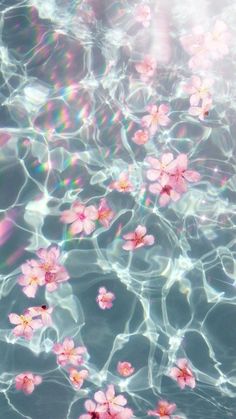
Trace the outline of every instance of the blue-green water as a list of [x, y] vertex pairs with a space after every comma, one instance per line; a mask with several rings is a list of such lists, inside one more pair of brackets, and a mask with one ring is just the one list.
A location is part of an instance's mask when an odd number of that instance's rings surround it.
[[[231, 2], [163, 0], [141, 2], [94, 0], [83, 1], [69, 0], [1, 0], [0, 5], [0, 100], [0, 269], [1, 279], [0, 324], [1, 384], [0, 419], [76, 419], [85, 412], [84, 401], [113, 383], [117, 393], [124, 394], [135, 418], [145, 418], [161, 399], [177, 404], [177, 409], [170, 418], [206, 419], [236, 418], [236, 326], [235, 227], [236, 223], [235, 158], [235, 58], [236, 44], [235, 31], [236, 5]], [[187, 192], [182, 194], [179, 200], [162, 207], [158, 197], [149, 192], [147, 156], [159, 159], [167, 151], [176, 156], [185, 153], [189, 160], [189, 170], [197, 171], [201, 177], [198, 182], [189, 183]], [[61, 249], [61, 261], [71, 277], [51, 293], [40, 287], [34, 298], [27, 298], [18, 282], [22, 264], [29, 259], [36, 259], [37, 250], [54, 244]], [[183, 47], [181, 39], [200, 24], [206, 34], [213, 30], [216, 20], [223, 21], [230, 36], [226, 40], [228, 51], [224, 54], [202, 53], [211, 63], [206, 67], [189, 65], [190, 55]], [[109, 228], [96, 221], [96, 229], [89, 235], [70, 235], [68, 226], [59, 217], [76, 201], [97, 207], [103, 196], [114, 213]], [[79, 391], [70, 382], [67, 368], [58, 367], [52, 348], [54, 343], [63, 341], [65, 337], [72, 337], [78, 346], [86, 346], [88, 353], [84, 367], [90, 373]], [[27, 308], [45, 304], [53, 309], [53, 325], [36, 331], [30, 341], [14, 337], [8, 315], [13, 312], [21, 315]], [[194, 76], [213, 79], [211, 108], [203, 120], [189, 114], [189, 96], [181, 87]], [[148, 114], [148, 105], [169, 104], [168, 126], [162, 126], [142, 145], [133, 142], [134, 133], [142, 128], [142, 117]], [[196, 379], [196, 387], [181, 389], [168, 374], [178, 358], [186, 358]], [[155, 244], [130, 251], [123, 250], [124, 235], [135, 230], [138, 225], [146, 226], [148, 234], [154, 235]], [[42, 376], [43, 382], [29, 396], [15, 389], [14, 378], [26, 370]], [[144, 81], [134, 66], [148, 55], [154, 58], [156, 67], [152, 75]], [[96, 302], [99, 287], [105, 287], [116, 296], [111, 309], [103, 311]], [[131, 192], [120, 192], [109, 187], [126, 170], [133, 187]], [[149, 27], [135, 20], [136, 8], [141, 4], [149, 5], [151, 12]], [[136, 371], [129, 378], [122, 378], [116, 371], [118, 361], [130, 361]], [[224, 41], [217, 38], [219, 49]]]

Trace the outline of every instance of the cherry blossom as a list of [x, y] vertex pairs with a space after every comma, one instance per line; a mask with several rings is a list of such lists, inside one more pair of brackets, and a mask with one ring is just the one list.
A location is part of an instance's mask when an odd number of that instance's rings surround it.
[[80, 346], [76, 348], [73, 339], [67, 338], [66, 337], [62, 344], [58, 343], [54, 344], [53, 348], [53, 352], [57, 355], [57, 363], [62, 366], [64, 366], [68, 364], [71, 364], [77, 366], [83, 363], [83, 357], [82, 355], [87, 351], [85, 347]]
[[154, 135], [158, 129], [159, 126], [166, 126], [169, 124], [170, 120], [166, 114], [169, 112], [169, 106], [164, 104], [161, 104], [158, 108], [156, 105], [152, 105], [148, 107], [149, 115], [147, 115], [143, 116], [141, 122], [143, 127], [148, 128], [149, 128], [150, 134]]
[[187, 93], [191, 94], [190, 101], [191, 106], [198, 106], [200, 101], [206, 99], [211, 98], [211, 95], [210, 90], [215, 80], [208, 78], [201, 80], [201, 78], [197, 76], [192, 76], [192, 77], [189, 83], [184, 86], [184, 89]]
[[79, 202], [72, 203], [71, 209], [62, 212], [61, 221], [66, 224], [71, 224], [69, 231], [73, 236], [83, 232], [87, 235], [91, 234], [95, 230], [95, 225], [94, 221], [98, 219], [98, 212], [95, 206], [91, 205], [87, 207]]
[[53, 309], [54, 308], [47, 308], [46, 304], [41, 306], [30, 307], [24, 312], [28, 314], [33, 318], [37, 317], [41, 317], [42, 323], [45, 326], [51, 326], [52, 324], [51, 313], [52, 315]]
[[113, 302], [115, 298], [115, 296], [112, 292], [108, 291], [107, 290], [105, 287], [100, 287], [98, 291], [100, 292], [96, 298], [96, 301], [101, 309], [109, 309], [113, 306]]
[[118, 180], [111, 183], [110, 186], [111, 189], [116, 190], [120, 192], [130, 192], [134, 190], [133, 185], [129, 179], [129, 176], [127, 172], [122, 172], [119, 177]]
[[135, 64], [135, 68], [137, 72], [141, 75], [141, 80], [146, 81], [148, 81], [150, 77], [152, 77], [153, 76], [156, 69], [156, 62], [154, 58], [152, 56], [148, 55], [144, 57], [143, 61], [139, 62], [140, 63]]
[[17, 390], [21, 390], [22, 391], [26, 394], [28, 395], [32, 393], [34, 391], [35, 387], [36, 386], [42, 383], [42, 377], [38, 375], [35, 375], [31, 372], [23, 372], [15, 377], [15, 386]]
[[196, 384], [195, 378], [192, 371], [191, 370], [189, 365], [187, 359], [184, 358], [178, 359], [176, 363], [177, 367], [173, 367], [168, 375], [175, 380], [176, 380], [180, 388], [183, 389], [187, 386], [192, 387], [190, 388], [195, 388]]
[[69, 371], [70, 375], [69, 374], [69, 378], [74, 387], [78, 390], [82, 387], [84, 381], [88, 376], [88, 372], [87, 370], [83, 370], [79, 371], [73, 368], [72, 367]]
[[209, 51], [213, 59], [217, 59], [222, 57], [228, 54], [229, 52], [228, 44], [230, 39], [230, 34], [228, 30], [227, 26], [223, 21], [217, 20], [215, 23], [214, 27], [212, 32], [207, 32], [205, 36], [205, 43], [206, 47]]
[[44, 282], [46, 286], [47, 291], [51, 292], [55, 291], [60, 283], [68, 280], [69, 276], [67, 270], [61, 265], [59, 261], [60, 255], [60, 251], [58, 247], [54, 246], [47, 249], [42, 249], [44, 248], [39, 249], [36, 253], [39, 258], [38, 266], [44, 274]]
[[138, 225], [134, 232], [132, 232], [128, 233], [123, 236], [123, 239], [127, 241], [122, 247], [126, 250], [132, 250], [145, 246], [149, 246], [153, 244], [155, 240], [153, 235], [146, 235], [147, 230], [145, 226], [139, 225]]
[[95, 401], [90, 400], [86, 400], [84, 404], [85, 408], [87, 412], [86, 414], [83, 414], [79, 416], [79, 419], [99, 419], [101, 418], [101, 414], [98, 413], [96, 409], [97, 407], [97, 405], [93, 402]]
[[193, 57], [189, 61], [189, 66], [191, 69], [195, 69], [199, 68], [206, 69], [211, 65], [211, 61], [209, 57], [209, 51], [205, 43], [205, 34], [203, 29], [201, 26], [197, 26], [192, 29], [192, 34], [183, 36], [180, 40], [184, 49]]
[[165, 179], [161, 179], [159, 182], [149, 185], [149, 191], [154, 194], [156, 195], [160, 195], [159, 202], [160, 206], [162, 207], [167, 205], [171, 200], [175, 202], [179, 200], [181, 195], [174, 189], [173, 185], [166, 183]]
[[142, 23], [142, 24], [144, 27], [148, 27], [150, 24], [151, 16], [151, 12], [150, 7], [146, 4], [141, 4], [137, 6], [135, 10], [135, 17], [136, 21]]
[[149, 157], [145, 160], [150, 164], [151, 168], [147, 172], [147, 178], [152, 181], [161, 180], [161, 179], [166, 183], [168, 182], [169, 178], [168, 168], [171, 162], [173, 162], [174, 158], [173, 154], [171, 153], [164, 153], [159, 161], [158, 159], [151, 157]]
[[44, 283], [44, 274], [42, 270], [37, 265], [33, 267], [31, 263], [35, 261], [27, 261], [26, 263], [22, 264], [21, 268], [23, 275], [19, 277], [18, 282], [22, 287], [23, 285], [23, 291], [29, 298], [33, 298], [35, 297], [38, 286], [42, 286]]
[[143, 145], [148, 142], [149, 138], [149, 134], [147, 130], [137, 130], [134, 134], [133, 138], [132, 136], [132, 141], [136, 143], [138, 145]]
[[127, 377], [133, 374], [135, 370], [131, 363], [125, 361], [123, 362], [118, 362], [117, 369], [118, 373], [124, 377]]
[[208, 114], [212, 104], [212, 100], [209, 96], [208, 98], [203, 99], [201, 106], [193, 106], [189, 108], [189, 114], [193, 116], [198, 116], [200, 120], [202, 120], [203, 121]]
[[172, 403], [168, 403], [168, 402], [164, 400], [160, 400], [157, 405], [156, 410], [149, 410], [147, 413], [152, 416], [157, 416], [163, 419], [170, 419], [172, 414], [176, 409], [176, 404]]
[[21, 336], [28, 340], [32, 338], [34, 331], [43, 326], [42, 321], [39, 319], [33, 319], [29, 314], [25, 313], [22, 315], [18, 315], [14, 313], [10, 313], [8, 317], [11, 323], [17, 325], [13, 330], [13, 334], [17, 337], [21, 337]]
[[110, 225], [111, 220], [113, 219], [115, 214], [108, 205], [106, 199], [104, 198], [103, 197], [100, 201], [98, 209], [98, 220], [103, 226], [108, 228]]
[[100, 412], [105, 412], [109, 411], [109, 413], [113, 414], [122, 411], [124, 406], [127, 404], [127, 401], [123, 395], [115, 395], [115, 390], [113, 385], [108, 385], [107, 390], [106, 392], [99, 391], [95, 393], [94, 397], [95, 401], [100, 405], [98, 406], [97, 407], [97, 411]]
[[171, 184], [178, 193], [182, 193], [187, 191], [187, 185], [186, 181], [191, 182], [198, 182], [200, 179], [200, 175], [197, 171], [187, 170], [188, 164], [188, 158], [186, 154], [181, 153], [171, 164], [169, 167], [168, 171], [171, 176]]

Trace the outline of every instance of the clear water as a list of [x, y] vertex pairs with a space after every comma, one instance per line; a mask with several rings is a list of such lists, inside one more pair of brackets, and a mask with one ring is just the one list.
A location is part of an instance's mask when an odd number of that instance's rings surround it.
[[[124, 394], [136, 417], [146, 419], [148, 410], [153, 409], [161, 398], [177, 404], [176, 416], [189, 419], [236, 418], [236, 337], [235, 216], [236, 212], [235, 173], [235, 34], [236, 6], [233, 1], [179, 0], [147, 1], [152, 10], [152, 19], [148, 29], [134, 21], [134, 2], [106, 0], [77, 1], [69, 0], [1, 0], [0, 5], [0, 63], [1, 67], [0, 156], [1, 160], [0, 195], [1, 219], [0, 223], [1, 309], [0, 324], [1, 382], [0, 419], [77, 419], [84, 411], [84, 401], [98, 391], [113, 383], [118, 393]], [[177, 201], [161, 208], [158, 199], [148, 192], [146, 156], [159, 158], [165, 151], [188, 154], [191, 168], [201, 174], [201, 181], [189, 185], [188, 191]], [[41, 287], [33, 299], [28, 299], [17, 282], [22, 262], [35, 257], [36, 251], [56, 243], [62, 251], [62, 261], [71, 278], [51, 294]], [[181, 45], [180, 39], [200, 23], [206, 32], [212, 29], [217, 19], [224, 20], [230, 33], [229, 53], [216, 60], [210, 68], [191, 71], [188, 65], [190, 57]], [[103, 196], [116, 215], [108, 229], [99, 224], [91, 235], [70, 237], [67, 226], [60, 221], [61, 215], [76, 199], [88, 205], [96, 205]], [[86, 345], [89, 356], [85, 364], [90, 376], [77, 392], [70, 383], [66, 369], [60, 368], [52, 351], [53, 342], [62, 342], [67, 335], [73, 337], [77, 345]], [[39, 306], [43, 304], [53, 306], [53, 326], [37, 331], [31, 341], [14, 337], [8, 315], [12, 312], [21, 313], [30, 306]], [[212, 91], [213, 105], [204, 121], [188, 114], [189, 96], [182, 92], [181, 85], [194, 74], [215, 79]], [[163, 127], [142, 146], [135, 144], [132, 140], [148, 105], [169, 103], [170, 125]], [[178, 358], [187, 358], [196, 378], [196, 387], [182, 390], [167, 374]], [[134, 230], [138, 224], [145, 225], [149, 234], [155, 235], [155, 244], [129, 252], [122, 249], [124, 234]], [[43, 383], [29, 396], [15, 389], [14, 377], [24, 371], [31, 371], [43, 376]], [[157, 63], [155, 75], [146, 82], [141, 80], [134, 66], [147, 54], [155, 56]], [[109, 186], [123, 170], [128, 170], [135, 189], [129, 194], [111, 190]], [[97, 291], [103, 285], [117, 297], [111, 310], [101, 310], [96, 302]], [[121, 378], [116, 371], [117, 362], [125, 360], [131, 362], [136, 372], [128, 378]]]

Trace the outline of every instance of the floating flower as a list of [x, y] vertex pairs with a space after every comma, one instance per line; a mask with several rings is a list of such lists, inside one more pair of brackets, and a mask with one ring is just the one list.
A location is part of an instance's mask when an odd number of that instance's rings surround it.
[[178, 359], [176, 363], [177, 367], [173, 367], [170, 372], [169, 376], [175, 380], [176, 380], [180, 388], [183, 389], [187, 386], [193, 388], [197, 385], [196, 384], [195, 378], [189, 366], [187, 359], [181, 358], [182, 359]]
[[31, 307], [27, 309], [25, 313], [29, 314], [32, 318], [39, 317], [41, 317], [42, 323], [45, 326], [51, 326], [52, 324], [51, 313], [52, 315], [53, 309], [54, 308], [47, 308], [46, 304], [41, 306]]
[[47, 291], [52, 292], [56, 290], [61, 282], [65, 282], [69, 279], [69, 275], [67, 271], [64, 266], [60, 264], [59, 260], [60, 256], [60, 251], [58, 247], [53, 246], [48, 249], [39, 249], [36, 253], [40, 260], [39, 259], [38, 265], [44, 274], [44, 282], [46, 286]]
[[108, 228], [110, 225], [111, 220], [113, 219], [115, 214], [108, 205], [106, 199], [104, 198], [103, 197], [100, 201], [98, 209], [98, 220], [103, 226]]
[[70, 373], [69, 378], [74, 387], [78, 390], [82, 387], [84, 381], [88, 376], [88, 372], [87, 370], [83, 370], [79, 371], [73, 368], [72, 367], [69, 371]]
[[153, 76], [155, 72], [156, 68], [156, 62], [152, 56], [148, 55], [147, 55], [142, 61], [134, 65], [137, 72], [141, 75], [141, 79], [144, 81], [150, 80], [148, 79]]
[[125, 361], [123, 362], [118, 362], [117, 369], [118, 372], [121, 376], [126, 377], [127, 377], [133, 374], [135, 370], [131, 363]]
[[152, 416], [157, 416], [163, 419], [170, 419], [172, 414], [176, 409], [176, 404], [172, 403], [168, 403], [168, 402], [164, 400], [160, 400], [157, 405], [156, 410], [149, 410], [147, 413]]
[[181, 153], [175, 160], [169, 168], [169, 172], [171, 175], [171, 184], [177, 192], [181, 193], [186, 192], [187, 188], [187, 184], [186, 181], [191, 182], [198, 182], [200, 179], [200, 175], [197, 171], [187, 170], [188, 164], [188, 158], [186, 154]]
[[134, 134], [133, 138], [132, 136], [132, 141], [136, 143], [138, 145], [142, 145], [148, 142], [149, 138], [149, 134], [147, 130], [137, 130]]
[[151, 15], [151, 11], [150, 7], [146, 4], [140, 4], [142, 5], [138, 5], [135, 10], [135, 17], [136, 21], [142, 23], [142, 24], [144, 27], [148, 27], [150, 25]]
[[28, 340], [32, 338], [34, 331], [35, 330], [42, 327], [43, 325], [41, 320], [39, 319], [33, 319], [29, 314], [25, 313], [22, 315], [18, 315], [14, 313], [12, 313], [8, 316], [11, 323], [17, 325], [13, 330], [13, 334], [17, 337], [21, 336]]
[[111, 183], [110, 186], [111, 189], [116, 190], [120, 192], [129, 192], [133, 191], [133, 185], [129, 179], [129, 176], [127, 172], [122, 172], [119, 177], [118, 180]]
[[200, 120], [204, 121], [205, 117], [209, 114], [209, 111], [212, 105], [212, 100], [209, 96], [208, 98], [203, 99], [201, 106], [193, 106], [189, 108], [189, 114], [193, 116], [198, 116]]
[[141, 122], [143, 127], [148, 128], [149, 128], [150, 134], [154, 135], [158, 129], [159, 126], [166, 126], [169, 124], [170, 120], [167, 115], [169, 111], [169, 106], [165, 105], [166, 104], [161, 104], [158, 108], [156, 105], [152, 105], [148, 107], [149, 115], [147, 115], [143, 116]]
[[42, 382], [42, 377], [34, 374], [30, 372], [23, 372], [15, 377], [15, 386], [17, 390], [21, 390], [22, 391], [26, 394], [31, 394], [34, 390], [35, 386], [41, 384]]
[[79, 419], [100, 419], [101, 417], [101, 415], [96, 411], [97, 405], [93, 402], [95, 401], [90, 400], [86, 400], [84, 404], [85, 408], [87, 412], [88, 413], [79, 416]]
[[95, 401], [100, 405], [96, 408], [98, 412], [107, 412], [109, 409], [109, 413], [113, 414], [122, 411], [124, 406], [127, 404], [127, 401], [123, 395], [115, 395], [115, 390], [113, 385], [108, 385], [107, 390], [106, 392], [99, 391], [95, 393], [94, 397]]
[[228, 44], [230, 39], [230, 34], [228, 30], [227, 26], [223, 21], [217, 20], [214, 26], [214, 28], [212, 32], [210, 32], [206, 33], [205, 38], [205, 43], [206, 47], [214, 60], [222, 57], [228, 54], [229, 52]]
[[75, 347], [73, 339], [67, 338], [66, 337], [62, 344], [58, 343], [54, 344], [53, 348], [53, 352], [57, 355], [57, 363], [62, 366], [64, 366], [68, 364], [71, 364], [77, 366], [83, 363], [83, 357], [82, 355], [87, 351], [85, 347], [79, 346], [80, 347]]
[[132, 232], [128, 233], [123, 236], [123, 239], [127, 241], [122, 247], [126, 250], [132, 250], [145, 246], [149, 246], [153, 244], [154, 242], [154, 236], [152, 235], [146, 235], [147, 230], [145, 226], [138, 225], [134, 232]]
[[200, 101], [203, 100], [212, 98], [211, 97], [211, 95], [210, 90], [215, 80], [208, 78], [201, 80], [200, 77], [196, 76], [192, 76], [192, 77], [189, 83], [184, 86], [184, 90], [191, 95], [190, 100], [191, 107], [192, 106], [198, 106]]
[[83, 232], [87, 235], [91, 234], [95, 230], [95, 225], [94, 221], [98, 219], [98, 212], [95, 206], [92, 205], [87, 207], [82, 204], [78, 202], [72, 204], [71, 209], [62, 212], [61, 221], [66, 224], [71, 224], [69, 231], [73, 236], [82, 232]]
[[173, 185], [169, 184], [166, 183], [165, 180], [161, 179], [159, 183], [154, 183], [150, 185], [149, 186], [149, 191], [154, 194], [156, 195], [160, 195], [159, 202], [160, 206], [166, 206], [171, 200], [175, 202], [179, 200], [181, 195], [174, 189]]
[[174, 159], [174, 157], [172, 153], [164, 153], [160, 160], [157, 159], [152, 157], [149, 157], [145, 160], [150, 164], [151, 168], [147, 172], [147, 178], [152, 181], [161, 180], [162, 180], [166, 183], [168, 182], [169, 178], [169, 174], [168, 169], [170, 165], [171, 161], [172, 163]]
[[21, 268], [23, 275], [19, 277], [18, 282], [22, 287], [23, 285], [23, 291], [27, 297], [31, 298], [35, 297], [38, 286], [42, 286], [44, 283], [44, 274], [41, 269], [37, 266], [32, 266], [31, 261], [28, 261], [22, 265]]
[[106, 291], [108, 290], [104, 287], [100, 287], [98, 296], [96, 297], [96, 301], [101, 309], [109, 309], [113, 306], [113, 302], [115, 298], [115, 296], [112, 292]]

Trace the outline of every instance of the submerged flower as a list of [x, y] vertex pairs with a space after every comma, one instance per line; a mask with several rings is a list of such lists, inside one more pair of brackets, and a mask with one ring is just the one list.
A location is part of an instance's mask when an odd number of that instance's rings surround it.
[[210, 90], [215, 80], [207, 78], [202, 80], [201, 81], [200, 77], [193, 75], [189, 83], [184, 86], [184, 90], [191, 95], [190, 100], [191, 107], [192, 106], [198, 106], [200, 101], [206, 99], [211, 98], [211, 95]]
[[206, 47], [214, 60], [222, 57], [228, 54], [229, 50], [228, 45], [230, 38], [230, 34], [229, 34], [227, 26], [223, 21], [217, 20], [214, 26], [214, 28], [212, 32], [210, 32], [206, 33], [205, 39], [205, 43]]
[[95, 225], [94, 221], [98, 219], [98, 212], [95, 206], [92, 205], [87, 207], [79, 202], [72, 203], [71, 209], [63, 211], [61, 217], [61, 221], [66, 224], [71, 224], [69, 231], [73, 236], [82, 232], [83, 232], [87, 235], [91, 234], [95, 230]]
[[84, 381], [88, 376], [88, 372], [87, 370], [83, 370], [79, 371], [73, 368], [72, 367], [69, 371], [70, 373], [69, 378], [74, 387], [78, 390], [79, 389], [82, 387]]
[[147, 178], [152, 181], [160, 180], [164, 180], [164, 182], [168, 182], [169, 178], [169, 174], [168, 169], [170, 165], [170, 164], [174, 159], [174, 157], [172, 153], [164, 153], [159, 161], [158, 159], [152, 157], [148, 157], [146, 160], [152, 168], [147, 171]]
[[148, 55], [147, 55], [142, 61], [134, 65], [137, 72], [141, 75], [141, 79], [144, 81], [146, 81], [151, 77], [153, 76], [156, 69], [156, 62], [152, 56]]
[[115, 395], [115, 390], [113, 385], [108, 385], [107, 390], [106, 392], [99, 391], [95, 393], [94, 397], [95, 401], [100, 405], [96, 408], [98, 412], [105, 412], [109, 410], [109, 413], [113, 414], [122, 411], [124, 406], [127, 404], [127, 401], [123, 395]]
[[146, 143], [149, 139], [149, 134], [147, 130], [137, 130], [134, 134], [133, 138], [132, 136], [132, 141], [136, 143], [138, 145], [142, 145]]
[[208, 97], [208, 98], [203, 99], [201, 106], [194, 106], [190, 107], [188, 111], [190, 115], [194, 116], [198, 116], [201, 121], [204, 121], [206, 115], [207, 116], [209, 113], [209, 111], [212, 105], [212, 98]]
[[122, 247], [126, 250], [133, 250], [140, 247], [152, 245], [154, 242], [154, 236], [152, 235], [146, 235], [147, 230], [145, 226], [138, 225], [134, 232], [132, 232], [128, 233], [123, 236], [123, 239], [127, 241]]
[[[38, 286], [42, 286], [44, 283], [44, 274], [42, 270], [36, 264], [36, 267], [34, 261], [28, 261], [22, 265], [21, 268], [23, 275], [19, 277], [18, 282], [22, 287], [23, 285], [23, 291], [29, 298], [33, 298], [35, 297]], [[34, 263], [34, 266], [32, 266], [32, 263]]]
[[26, 394], [31, 394], [34, 390], [35, 386], [41, 384], [42, 382], [42, 377], [34, 374], [30, 372], [23, 372], [15, 377], [15, 386], [17, 390], [21, 390], [22, 391]]
[[151, 15], [151, 11], [150, 7], [146, 4], [141, 4], [137, 6], [135, 10], [135, 17], [136, 21], [142, 23], [142, 24], [144, 27], [148, 27], [150, 25]]
[[182, 193], [187, 191], [187, 185], [186, 181], [191, 182], [198, 182], [200, 179], [200, 175], [197, 171], [187, 170], [188, 166], [188, 158], [186, 154], [181, 153], [175, 160], [171, 165], [169, 168], [169, 172], [171, 175], [171, 184], [178, 193]]
[[152, 416], [157, 416], [163, 419], [170, 419], [172, 414], [176, 409], [176, 404], [172, 403], [168, 403], [168, 402], [164, 400], [160, 400], [157, 405], [156, 410], [149, 410], [147, 413]]
[[166, 126], [169, 124], [170, 120], [167, 115], [169, 111], [169, 106], [165, 105], [166, 104], [162, 104], [158, 107], [154, 105], [148, 107], [149, 115], [147, 115], [143, 116], [141, 121], [143, 127], [149, 128], [150, 134], [153, 135], [155, 134], [159, 126]]
[[183, 389], [187, 386], [193, 388], [197, 385], [196, 384], [195, 378], [189, 366], [187, 359], [181, 358], [182, 359], [178, 359], [176, 363], [177, 367], [173, 367], [168, 375], [175, 380], [176, 380], [180, 388]]
[[52, 324], [51, 313], [52, 315], [53, 309], [54, 308], [47, 308], [47, 306], [46, 305], [42, 305], [43, 306], [30, 307], [27, 309], [25, 313], [28, 313], [32, 318], [37, 317], [41, 317], [42, 323], [45, 326], [51, 326]]
[[79, 416], [79, 419], [99, 419], [101, 417], [97, 411], [96, 409], [97, 407], [93, 400], [86, 400], [84, 404], [85, 408], [87, 412], [86, 414], [83, 414]]
[[36, 253], [40, 260], [37, 262], [39, 267], [44, 274], [44, 283], [46, 286], [47, 291], [51, 292], [56, 290], [61, 282], [65, 282], [69, 279], [69, 275], [67, 271], [64, 266], [60, 264], [59, 260], [60, 256], [60, 251], [58, 247], [54, 246], [47, 249], [39, 249]]
[[35, 330], [42, 327], [43, 325], [41, 320], [39, 319], [33, 319], [29, 314], [25, 313], [22, 315], [18, 315], [14, 313], [10, 313], [8, 317], [11, 323], [17, 325], [13, 330], [13, 334], [17, 337], [21, 336], [29, 340], [32, 338], [34, 331]]
[[126, 377], [127, 377], [133, 374], [135, 370], [131, 363], [125, 361], [123, 362], [118, 362], [117, 369], [118, 372], [121, 376]]
[[110, 225], [111, 220], [113, 219], [115, 214], [108, 205], [106, 199], [104, 198], [103, 197], [100, 201], [98, 209], [98, 220], [103, 226], [108, 228]]
[[111, 183], [110, 186], [111, 189], [116, 190], [120, 192], [129, 192], [133, 191], [133, 185], [129, 179], [129, 176], [127, 172], [122, 172], [119, 177], [118, 180]]
[[154, 194], [156, 195], [160, 195], [159, 202], [160, 206], [166, 206], [171, 200], [175, 202], [179, 200], [180, 198], [180, 194], [174, 189], [173, 185], [169, 184], [166, 183], [165, 180], [160, 180], [160, 182], [154, 183], [150, 185], [149, 186], [149, 191]]
[[107, 291], [108, 290], [104, 287], [100, 287], [98, 296], [96, 297], [96, 301], [101, 309], [110, 309], [113, 305], [113, 300], [115, 299], [115, 295], [111, 292]]
[[77, 366], [83, 363], [83, 357], [82, 355], [87, 351], [85, 347], [79, 346], [80, 347], [75, 347], [73, 339], [67, 338], [66, 337], [62, 344], [58, 343], [54, 344], [53, 348], [53, 352], [57, 355], [57, 363], [62, 366], [64, 366], [68, 364], [71, 364]]

